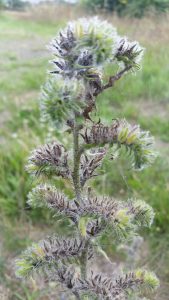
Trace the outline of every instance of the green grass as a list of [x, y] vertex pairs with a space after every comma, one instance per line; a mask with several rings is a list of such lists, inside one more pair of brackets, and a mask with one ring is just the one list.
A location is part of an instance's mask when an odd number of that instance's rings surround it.
[[[28, 191], [32, 188], [33, 184], [24, 167], [30, 151], [36, 146], [44, 142], [50, 132], [40, 123], [39, 102], [39, 91], [46, 78], [46, 69], [50, 67], [48, 63], [48, 55], [44, 55], [43, 48], [55, 34], [60, 24], [26, 20], [12, 16], [8, 13], [1, 13], [0, 20], [0, 38], [2, 43], [7, 41], [19, 48], [22, 44], [32, 40], [34, 44], [31, 49], [27, 49], [29, 56], [24, 55], [20, 57], [18, 48], [11, 51], [5, 48], [0, 50], [0, 61], [1, 65], [0, 76], [0, 135], [2, 136], [0, 148], [0, 212], [2, 217], [13, 224], [16, 220], [28, 223], [50, 224], [50, 216], [43, 211], [37, 210], [32, 211], [27, 207], [26, 200]], [[124, 199], [135, 197], [145, 200], [152, 205], [156, 213], [155, 222], [152, 230], [155, 244], [162, 233], [165, 239], [169, 232], [169, 207], [168, 203], [169, 181], [169, 150], [168, 146], [169, 140], [169, 125], [168, 121], [169, 109], [168, 101], [169, 89], [169, 66], [168, 47], [165, 42], [158, 47], [157, 43], [152, 47], [147, 39], [147, 49], [142, 70], [135, 75], [125, 76], [114, 88], [107, 91], [98, 99], [97, 112], [102, 115], [102, 120], [109, 121], [114, 118], [125, 118], [133, 123], [139, 123], [143, 128], [151, 131], [159, 145], [158, 150], [160, 155], [152, 167], [142, 172], [134, 172], [130, 169], [129, 158], [127, 157], [111, 163], [105, 163], [104, 169], [107, 173], [93, 182], [99, 193], [112, 195]], [[25, 247], [30, 242], [29, 238], [20, 237], [19, 233], [15, 232], [15, 224], [13, 231], [10, 226], [4, 232], [5, 240], [4, 247], [13, 254]], [[4, 271], [4, 261], [2, 256], [0, 263], [0, 273]], [[113, 67], [108, 67], [107, 74], [112, 74]], [[57, 186], [63, 189], [63, 182], [56, 182]], [[145, 112], [147, 103], [152, 108]], [[22, 290], [21, 297], [26, 297]], [[41, 43], [36, 44], [39, 38]], [[66, 187], [68, 193], [70, 187]], [[27, 47], [31, 47], [30, 42]], [[163, 264], [168, 263], [164, 260]]]
[[56, 23], [54, 24], [50, 24], [46, 22], [38, 22], [29, 20], [25, 21], [23, 17], [23, 19], [17, 19], [13, 16], [8, 17], [10, 16], [8, 14], [2, 13], [1, 12], [0, 19], [0, 29], [1, 27], [0, 37], [5, 39], [6, 40], [15, 36], [19, 39], [24, 39], [40, 36], [44, 38], [48, 37], [52, 35], [55, 35], [57, 31], [57, 25], [58, 25], [60, 26], [61, 25]]
[[[145, 52], [143, 63], [141, 71], [136, 74], [133, 74], [133, 76], [127, 76], [121, 81], [117, 85], [113, 93], [107, 92], [106, 95], [109, 100], [110, 96], [115, 102], [125, 102], [126, 100], [137, 101], [137, 99], [141, 98], [146, 100], [147, 99], [155, 101], [168, 101], [169, 87], [167, 82], [167, 78], [169, 78], [168, 55], [169, 50], [167, 46], [163, 45], [159, 48], [146, 45], [149, 47]], [[112, 73], [112, 68], [110, 65], [107, 73], [110, 74]]]
[[45, 60], [40, 58], [38, 61], [38, 59], [31, 61], [22, 63], [13, 63], [13, 62], [9, 65], [3, 68], [4, 69], [1, 77], [0, 80], [1, 91], [2, 95], [9, 95], [9, 98], [11, 94], [15, 95], [15, 94], [19, 95], [30, 91], [35, 90], [39, 91], [41, 85], [44, 81], [44, 76], [45, 78], [47, 64]]

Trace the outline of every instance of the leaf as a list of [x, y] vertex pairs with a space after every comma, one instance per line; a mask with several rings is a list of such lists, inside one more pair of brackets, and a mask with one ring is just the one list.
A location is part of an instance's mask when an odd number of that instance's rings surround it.
[[104, 250], [98, 245], [97, 250], [99, 253], [103, 255], [106, 260], [110, 263], [111, 263], [111, 261]]
[[79, 221], [78, 226], [80, 232], [82, 236], [82, 237], [86, 237], [87, 233], [86, 234], [87, 225], [89, 218], [85, 216], [86, 217], [81, 217]]

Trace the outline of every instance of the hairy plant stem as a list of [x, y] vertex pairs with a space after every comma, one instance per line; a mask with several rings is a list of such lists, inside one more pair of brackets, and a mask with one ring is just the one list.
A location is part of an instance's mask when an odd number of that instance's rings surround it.
[[[75, 193], [77, 202], [78, 201], [81, 202], [82, 198], [82, 189], [80, 181], [80, 160], [82, 152], [82, 150], [79, 146], [79, 126], [77, 123], [76, 116], [74, 121], [73, 138], [73, 143], [74, 161], [73, 180]], [[81, 277], [85, 279], [87, 275], [87, 266], [88, 252], [89, 240], [86, 240], [86, 244], [83, 252], [81, 258]]]
[[82, 251], [81, 262], [81, 275], [83, 279], [86, 279], [87, 275], [87, 266], [88, 256], [89, 240], [86, 240], [85, 248], [83, 252]]
[[77, 123], [76, 119], [75, 117], [75, 122], [73, 132], [73, 144], [74, 150], [73, 148], [74, 156], [74, 163], [73, 178], [74, 188], [76, 196], [77, 201], [81, 202], [81, 191], [80, 176], [79, 172], [80, 162], [81, 152], [79, 150], [79, 127]]
[[105, 90], [114, 86], [115, 82], [119, 80], [123, 75], [129, 71], [132, 67], [131, 65], [127, 66], [125, 68], [115, 75], [114, 76], [110, 76], [109, 79], [108, 83], [107, 83], [100, 88], [102, 89], [100, 89], [94, 93], [95, 98], [97, 96]]

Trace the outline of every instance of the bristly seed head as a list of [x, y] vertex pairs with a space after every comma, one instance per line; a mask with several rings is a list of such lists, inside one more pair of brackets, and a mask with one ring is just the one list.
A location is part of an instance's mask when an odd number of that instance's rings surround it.
[[67, 161], [68, 154], [65, 150], [64, 146], [56, 142], [52, 142], [54, 143], [47, 144], [38, 148], [32, 152], [32, 153], [28, 160], [28, 164], [26, 168], [29, 173], [35, 176], [43, 175], [50, 176], [52, 175], [57, 176], [61, 176], [64, 178], [69, 178], [70, 176], [70, 171], [68, 165], [68, 159]]
[[141, 47], [138, 42], [129, 42], [127, 38], [119, 38], [117, 42], [117, 49], [115, 54], [115, 58], [116, 58], [118, 63], [123, 67], [131, 66], [133, 70], [135, 70], [139, 69], [140, 65], [144, 52], [144, 48]]
[[142, 169], [146, 167], [152, 163], [156, 157], [156, 153], [153, 149], [153, 145], [154, 141], [152, 137], [149, 133], [150, 132], [142, 131], [139, 126], [132, 126], [124, 119], [120, 120], [114, 120], [111, 126], [106, 126], [101, 123], [95, 124], [90, 128], [87, 128], [82, 135], [86, 144], [93, 145], [102, 146], [109, 143], [111, 147], [116, 144], [120, 147], [124, 145], [131, 155], [133, 153], [133, 167], [138, 170]]
[[[63, 239], [58, 237], [52, 236], [54, 237], [49, 237], [45, 240], [38, 243], [35, 243], [30, 247], [22, 254], [21, 258], [16, 261], [17, 269], [16, 273], [18, 277], [28, 277], [33, 275], [34, 271], [47, 266], [51, 267], [53, 262], [58, 268], [61, 263], [66, 263], [70, 259], [80, 259], [81, 255], [84, 250], [85, 245], [85, 241], [78, 238], [67, 239], [69, 238]], [[91, 252], [90, 255], [89, 260], [91, 257]], [[89, 249], [91, 250], [92, 245]]]

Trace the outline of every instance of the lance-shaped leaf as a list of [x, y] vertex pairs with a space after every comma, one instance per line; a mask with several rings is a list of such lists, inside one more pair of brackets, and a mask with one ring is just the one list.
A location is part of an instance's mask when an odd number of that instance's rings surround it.
[[49, 237], [49, 238], [38, 243], [33, 245], [29, 248], [22, 254], [21, 258], [16, 261], [16, 273], [18, 277], [28, 277], [32, 275], [34, 271], [38, 271], [38, 270], [51, 265], [54, 263], [57, 265], [61, 261], [75, 258], [79, 258], [83, 250], [84, 250], [85, 242], [77, 238], [67, 239], [63, 239], [56, 237]]
[[64, 146], [56, 142], [52, 142], [54, 143], [47, 144], [36, 149], [32, 152], [30, 158], [29, 156], [28, 162], [27, 169], [29, 173], [35, 176], [44, 175], [49, 177], [53, 175], [58, 176], [60, 176], [64, 178], [70, 178], [70, 171], [68, 165], [68, 159], [67, 161], [68, 154], [65, 150]]
[[130, 272], [118, 277], [113, 284], [112, 295], [112, 296], [116, 296], [121, 295], [127, 296], [128, 292], [134, 292], [141, 291], [146, 289], [150, 291], [151, 292], [157, 289], [159, 285], [159, 281], [154, 273], [144, 270], [140, 270], [142, 269]]
[[72, 201], [68, 199], [65, 195], [57, 190], [54, 186], [48, 185], [40, 185], [31, 190], [33, 191], [29, 193], [28, 198], [28, 204], [35, 207], [41, 207], [45, 206], [53, 210], [56, 214], [60, 214], [65, 215], [69, 217], [75, 222], [77, 217], [77, 213], [78, 213], [76, 204]]
[[139, 126], [134, 126], [130, 125], [127, 121], [123, 119], [123, 120], [114, 120], [111, 126], [106, 126], [100, 123], [94, 124], [91, 128], [87, 128], [83, 136], [84, 140], [85, 140], [86, 144], [90, 145], [91, 147], [95, 145], [104, 145], [108, 143], [112, 146], [117, 143], [118, 147], [125, 146], [127, 151], [132, 155], [133, 159], [133, 168], [140, 170], [146, 167], [151, 164], [154, 160], [156, 156], [153, 147], [154, 141], [152, 137], [149, 133], [150, 132], [142, 131]]
[[[99, 274], [95, 274], [91, 271], [91, 276], [86, 280], [85, 281], [81, 280], [79, 280], [80, 284], [79, 285], [79, 289], [84, 292], [88, 292], [92, 295], [99, 297], [101, 297], [101, 299], [107, 300], [111, 300], [126, 299], [127, 296], [129, 291], [131, 292], [139, 290], [143, 287], [145, 287], [151, 290], [151, 291], [157, 288], [159, 284], [159, 282], [157, 278], [153, 273], [145, 271], [146, 270], [137, 270], [139, 271], [134, 271], [118, 277], [119, 278], [115, 278], [107, 277], [100, 273]], [[120, 295], [123, 298], [119, 298]]]

